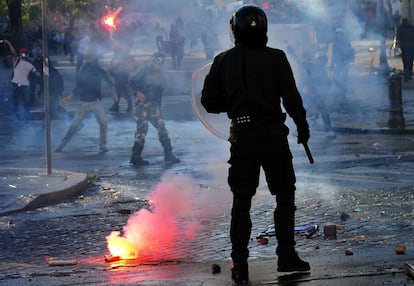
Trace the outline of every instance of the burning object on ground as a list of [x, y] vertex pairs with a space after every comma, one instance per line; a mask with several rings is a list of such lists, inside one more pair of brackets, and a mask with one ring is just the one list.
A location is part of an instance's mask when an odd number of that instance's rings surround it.
[[105, 258], [105, 262], [109, 262], [107, 263], [118, 261], [122, 259], [118, 256], [106, 255]]
[[[196, 239], [197, 231], [201, 225], [200, 220], [202, 208], [197, 205], [197, 201], [195, 195], [197, 186], [189, 177], [168, 173], [163, 176], [161, 181], [150, 194], [148, 199], [152, 209], [143, 208], [133, 213], [121, 231], [113, 231], [106, 237], [108, 250], [112, 257], [119, 257], [120, 260], [137, 259], [142, 259], [154, 261], [163, 261], [170, 259], [169, 255], [175, 256], [174, 251], [180, 248], [180, 243], [184, 240], [193, 241]], [[108, 256], [108, 260], [113, 260]]]

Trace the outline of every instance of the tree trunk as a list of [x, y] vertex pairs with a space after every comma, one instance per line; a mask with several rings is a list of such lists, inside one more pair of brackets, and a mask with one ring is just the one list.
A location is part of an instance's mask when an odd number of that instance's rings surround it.
[[23, 31], [22, 18], [22, 11], [21, 7], [22, 3], [23, 0], [7, 0], [8, 11], [9, 15], [11, 30], [13, 32], [21, 32]]

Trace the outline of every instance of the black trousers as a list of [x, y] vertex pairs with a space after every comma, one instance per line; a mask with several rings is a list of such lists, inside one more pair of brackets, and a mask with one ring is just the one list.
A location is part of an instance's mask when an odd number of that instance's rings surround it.
[[413, 64], [414, 56], [414, 48], [412, 47], [401, 47], [402, 55], [403, 69], [404, 75], [404, 79], [408, 80], [411, 79], [412, 75]]
[[230, 140], [231, 144], [230, 152], [228, 182], [233, 194], [233, 203], [231, 217], [230, 235], [232, 246], [232, 251], [231, 255], [234, 262], [238, 263], [246, 261], [249, 255], [248, 246], [251, 234], [252, 224], [250, 214], [251, 202], [259, 183], [260, 168], [263, 168], [270, 193], [276, 197], [276, 205], [273, 218], [276, 230], [276, 236], [278, 243], [276, 250], [276, 254], [280, 256], [288, 256], [294, 252], [295, 241], [294, 236], [295, 196], [295, 184], [296, 180], [292, 160], [292, 156], [286, 136], [276, 135], [267, 129], [250, 135], [232, 136]]

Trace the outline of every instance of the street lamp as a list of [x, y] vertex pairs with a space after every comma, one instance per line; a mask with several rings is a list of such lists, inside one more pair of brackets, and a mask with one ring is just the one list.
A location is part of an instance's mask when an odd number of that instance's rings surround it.
[[47, 11], [48, 6], [47, 4], [47, 0], [42, 0], [42, 26], [43, 64], [44, 101], [45, 115], [45, 127], [46, 151], [45, 149], [46, 155], [46, 170], [48, 175], [52, 174], [51, 165], [51, 143], [50, 120], [50, 105], [49, 82], [49, 70], [48, 47], [48, 34]]

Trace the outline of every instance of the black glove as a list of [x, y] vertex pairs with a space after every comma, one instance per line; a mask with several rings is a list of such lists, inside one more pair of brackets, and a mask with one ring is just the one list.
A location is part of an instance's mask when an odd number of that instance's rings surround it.
[[298, 133], [297, 138], [297, 143], [300, 144], [307, 144], [307, 143], [310, 138], [310, 133], [308, 128], [298, 128], [297, 133]]

